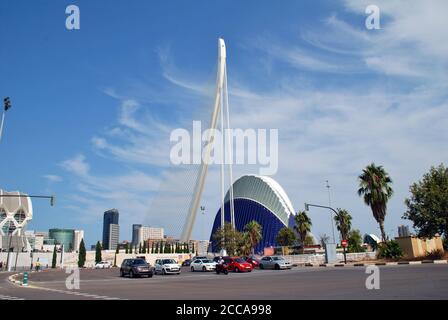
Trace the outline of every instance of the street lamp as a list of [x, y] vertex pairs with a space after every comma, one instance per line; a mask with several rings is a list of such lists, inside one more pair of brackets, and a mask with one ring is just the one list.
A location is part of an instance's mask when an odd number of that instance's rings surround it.
[[[334, 215], [338, 215], [338, 211], [333, 208], [329, 206], [324, 206], [320, 205], [312, 204], [305, 203], [305, 211], [309, 211], [309, 207], [315, 207], [327, 209], [331, 210], [336, 214]], [[333, 238], [333, 242], [336, 243], [335, 238], [335, 234], [334, 225], [332, 222], [332, 230]], [[332, 220], [333, 222], [333, 216], [331, 216]]]
[[[312, 204], [305, 203], [305, 210], [308, 211], [310, 207], [314, 207], [328, 209], [334, 212], [337, 217], [338, 213], [337, 210], [329, 206], [324, 206], [320, 205]], [[336, 243], [335, 240], [334, 224], [332, 223], [333, 241], [334, 245]], [[346, 264], [346, 253], [345, 246], [343, 246], [344, 254], [344, 261]], [[332, 220], [333, 222], [333, 218], [332, 216]], [[343, 239], [341, 240], [345, 240], [347, 239]]]
[[1, 141], [3, 129], [5, 118], [6, 113], [12, 106], [11, 102], [9, 97], [5, 97], [3, 101], [4, 105], [0, 127], [0, 141]]

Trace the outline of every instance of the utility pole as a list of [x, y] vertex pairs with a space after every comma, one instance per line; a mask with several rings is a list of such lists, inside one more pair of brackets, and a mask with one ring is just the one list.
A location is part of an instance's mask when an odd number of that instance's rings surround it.
[[[331, 202], [331, 195], [329, 182], [330, 181], [326, 180], [326, 187], [328, 190], [328, 194], [329, 206], [327, 207], [331, 208], [332, 207]], [[335, 236], [334, 218], [332, 214], [331, 215], [331, 223], [332, 227], [333, 243], [336, 243]]]

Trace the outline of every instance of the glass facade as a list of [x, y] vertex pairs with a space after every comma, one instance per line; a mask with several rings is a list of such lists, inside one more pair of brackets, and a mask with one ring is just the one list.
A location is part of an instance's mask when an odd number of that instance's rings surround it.
[[[255, 253], [260, 253], [262, 254], [265, 247], [276, 246], [276, 237], [279, 231], [285, 226], [282, 221], [275, 216], [271, 211], [262, 205], [254, 201], [246, 199], [234, 199], [235, 217], [235, 226], [238, 231], [243, 232], [246, 224], [254, 220], [258, 222], [262, 227], [262, 238], [261, 240], [255, 249]], [[212, 236], [221, 225], [221, 210], [219, 210], [215, 218], [211, 235], [210, 240], [212, 243], [212, 248], [213, 252], [218, 252], [216, 242], [213, 242]], [[230, 202], [227, 202], [224, 209], [226, 222], [230, 222]]]
[[64, 249], [64, 252], [69, 252], [74, 250], [74, 231], [76, 230], [70, 229], [50, 229], [49, 231], [49, 235], [50, 239], [54, 239], [54, 243], [56, 244], [63, 245]]

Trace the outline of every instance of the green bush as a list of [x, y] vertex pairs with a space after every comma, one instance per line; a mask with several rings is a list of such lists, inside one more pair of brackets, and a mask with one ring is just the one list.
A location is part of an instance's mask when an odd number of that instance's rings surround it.
[[378, 247], [378, 258], [393, 259], [397, 259], [402, 257], [403, 253], [401, 248], [397, 242], [393, 240], [379, 244]]
[[448, 250], [448, 235], [446, 235], [443, 239], [443, 246], [445, 250]]

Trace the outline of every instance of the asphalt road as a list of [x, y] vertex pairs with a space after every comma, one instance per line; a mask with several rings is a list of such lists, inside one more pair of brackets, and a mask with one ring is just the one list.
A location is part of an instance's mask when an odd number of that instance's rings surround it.
[[271, 270], [256, 270], [251, 273], [222, 275], [212, 273], [192, 272], [184, 268], [181, 275], [158, 275], [151, 278], [120, 278], [118, 269], [102, 270], [80, 270], [80, 290], [67, 290], [66, 285], [67, 273], [60, 271], [51, 271], [30, 274], [30, 287], [24, 288], [11, 284], [8, 280], [9, 274], [0, 273], [0, 299], [78, 299], [111, 300], [115, 299], [186, 300], [244, 300], [337, 299], [448, 299], [448, 265], [405, 265], [380, 267], [380, 290], [367, 290], [365, 284], [368, 275], [365, 267], [294, 268], [290, 270], [275, 271]]

